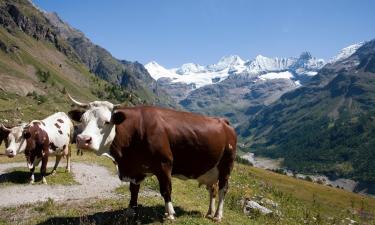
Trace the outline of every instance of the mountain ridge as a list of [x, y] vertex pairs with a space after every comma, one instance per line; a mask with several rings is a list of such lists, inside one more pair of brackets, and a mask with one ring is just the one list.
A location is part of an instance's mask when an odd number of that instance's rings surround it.
[[285, 158], [284, 165], [297, 171], [327, 174], [333, 177], [337, 176], [355, 179], [368, 184], [369, 192], [374, 193], [373, 184], [375, 180], [374, 168], [371, 162], [374, 158], [374, 138], [375, 95], [374, 88], [375, 78], [375, 40], [366, 42], [347, 58], [328, 64], [304, 86], [283, 95], [268, 107], [261, 110], [255, 115], [249, 119], [247, 125], [244, 125], [239, 129], [243, 140], [248, 149], [257, 153], [271, 157], [280, 157]]
[[[167, 78], [172, 79], [172, 82], [178, 82], [195, 85], [198, 88], [222, 81], [232, 74], [239, 74], [243, 73], [254, 74], [260, 74], [270, 72], [289, 70], [295, 70], [297, 75], [315, 75], [314, 71], [321, 68], [325, 63], [323, 59], [317, 59], [311, 56], [311, 54], [307, 52], [303, 52], [299, 57], [277, 58], [279, 57], [270, 58], [260, 55], [256, 56], [254, 60], [243, 60], [237, 55], [231, 55], [222, 57], [217, 63], [204, 66], [193, 63], [185, 63], [180, 67], [169, 69], [167, 69], [160, 65], [155, 61], [145, 64], [146, 69], [147, 69], [152, 77], [156, 80], [160, 78]], [[189, 79], [183, 79], [183, 75], [190, 76]], [[204, 82], [200, 80], [202, 77], [207, 78]], [[212, 80], [219, 77], [218, 81], [214, 81]]]
[[57, 30], [60, 35], [70, 44], [84, 64], [89, 68], [91, 72], [103, 79], [131, 90], [133, 91], [143, 98], [148, 100], [148, 103], [161, 105], [171, 107], [176, 107], [176, 105], [173, 101], [163, 90], [157, 89], [156, 83], [149, 74], [142, 64], [125, 60], [120, 60], [113, 57], [107, 50], [100, 46], [95, 44], [80, 31], [77, 29], [72, 27], [61, 19], [56, 13], [43, 12], [49, 21]]

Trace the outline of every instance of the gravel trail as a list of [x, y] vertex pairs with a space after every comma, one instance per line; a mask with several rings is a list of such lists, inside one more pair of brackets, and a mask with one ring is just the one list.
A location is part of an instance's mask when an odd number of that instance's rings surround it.
[[[65, 186], [61, 185], [25, 184], [27, 185], [17, 184], [9, 186], [0, 187], [0, 207], [16, 206], [21, 204], [32, 203], [39, 201], [45, 201], [50, 198], [56, 201], [77, 200], [91, 198], [107, 198], [120, 197], [112, 191], [122, 184], [118, 177], [110, 173], [106, 168], [95, 164], [77, 163], [72, 162], [72, 171], [75, 181], [79, 182], [79, 184]], [[0, 176], [5, 174], [10, 169], [17, 167], [22, 167], [26, 164], [24, 163], [12, 163], [0, 164]], [[53, 163], [47, 165], [52, 168]], [[40, 169], [37, 167], [36, 171]]]

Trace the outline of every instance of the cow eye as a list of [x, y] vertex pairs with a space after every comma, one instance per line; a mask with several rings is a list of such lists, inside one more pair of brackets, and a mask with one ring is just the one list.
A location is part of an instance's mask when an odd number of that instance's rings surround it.
[[107, 125], [110, 124], [110, 121], [105, 121], [106, 126]]

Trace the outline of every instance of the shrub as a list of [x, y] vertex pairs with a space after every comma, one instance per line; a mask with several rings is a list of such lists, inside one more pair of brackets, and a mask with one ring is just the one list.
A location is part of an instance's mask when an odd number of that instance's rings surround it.
[[41, 70], [38, 70], [37, 73], [37, 75], [40, 81], [44, 83], [45, 83], [50, 79], [51, 75], [49, 71], [46, 72]]

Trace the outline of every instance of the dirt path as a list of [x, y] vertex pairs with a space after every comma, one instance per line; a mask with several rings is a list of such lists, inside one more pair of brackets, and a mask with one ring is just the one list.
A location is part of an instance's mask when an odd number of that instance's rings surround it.
[[[118, 196], [112, 191], [121, 185], [121, 182], [118, 177], [112, 174], [104, 167], [94, 164], [76, 163], [72, 163], [72, 170], [75, 181], [79, 182], [79, 184], [67, 186], [59, 185], [45, 185], [41, 184], [29, 185], [16, 185], [0, 187], [0, 207], [4, 207], [13, 206], [40, 201], [45, 201], [50, 198], [56, 201], [72, 200], [76, 200], [90, 198], [109, 198]], [[6, 173], [6, 171], [12, 168], [25, 166], [25, 162], [21, 163], [14, 163], [0, 164], [0, 174]], [[50, 168], [53, 164], [49, 165]]]

